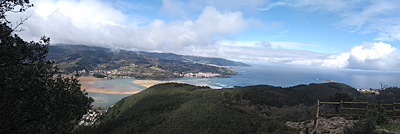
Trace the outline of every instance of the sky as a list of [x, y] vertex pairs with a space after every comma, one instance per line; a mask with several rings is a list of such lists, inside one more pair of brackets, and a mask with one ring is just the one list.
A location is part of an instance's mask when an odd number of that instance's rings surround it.
[[400, 71], [400, 1], [396, 0], [286, 0], [279, 1], [271, 0], [148, 0], [144, 1], [136, 0], [29, 0], [35, 6], [22, 13], [7, 12], [7, 18], [15, 23], [22, 18], [30, 17], [21, 27], [24, 31], [16, 33], [24, 39], [37, 41], [42, 36], [51, 37], [51, 45], [62, 44], [84, 45], [106, 47], [115, 50], [123, 49], [137, 51], [165, 52], [188, 55], [224, 58], [242, 62], [269, 63], [337, 68], [394, 71]]

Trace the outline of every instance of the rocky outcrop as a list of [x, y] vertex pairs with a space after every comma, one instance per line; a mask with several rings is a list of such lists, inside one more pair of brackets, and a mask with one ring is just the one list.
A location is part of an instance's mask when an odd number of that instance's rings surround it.
[[[346, 127], [348, 127], [353, 125], [358, 120], [347, 120], [342, 117], [336, 118], [337, 117], [333, 117], [328, 119], [323, 118], [319, 118], [318, 120], [318, 124], [317, 133], [337, 134], [341, 134], [344, 133], [345, 126]], [[300, 122], [289, 122], [291, 121], [286, 122], [286, 125], [291, 128], [294, 129], [299, 130], [300, 133], [306, 133], [306, 128], [307, 126], [311, 128], [309, 130], [313, 129], [312, 128], [314, 120], [310, 121]]]

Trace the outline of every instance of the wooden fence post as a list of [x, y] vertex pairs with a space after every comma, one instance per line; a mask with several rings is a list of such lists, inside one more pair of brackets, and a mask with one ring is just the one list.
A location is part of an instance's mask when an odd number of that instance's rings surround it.
[[343, 100], [341, 100], [340, 105], [340, 111], [336, 119], [336, 120], [341, 116], [343, 108]]
[[366, 103], [366, 110], [368, 113], [368, 100]]
[[393, 120], [395, 120], [395, 102], [393, 100]]
[[312, 133], [316, 133], [316, 129], [318, 124], [319, 108], [319, 101], [317, 98], [316, 109], [314, 119], [314, 123], [312, 131]]

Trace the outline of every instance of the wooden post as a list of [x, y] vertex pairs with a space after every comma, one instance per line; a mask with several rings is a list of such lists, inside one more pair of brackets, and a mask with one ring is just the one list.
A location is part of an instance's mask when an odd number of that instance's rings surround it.
[[319, 101], [317, 98], [316, 109], [314, 119], [314, 123], [312, 132], [313, 130], [315, 134], [316, 133], [316, 129], [318, 124], [317, 120], [318, 122], [319, 110]]
[[336, 119], [337, 121], [338, 117], [340, 117], [341, 116], [343, 108], [343, 100], [341, 100], [340, 105], [340, 111]]
[[395, 120], [395, 102], [393, 100], [393, 120]]
[[366, 110], [368, 113], [368, 102], [367, 100], [366, 106]]

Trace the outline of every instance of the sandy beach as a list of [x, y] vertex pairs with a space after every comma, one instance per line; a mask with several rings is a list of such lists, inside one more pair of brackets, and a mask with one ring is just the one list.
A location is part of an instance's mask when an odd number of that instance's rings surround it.
[[[92, 76], [88, 76], [86, 77], [79, 77], [78, 80], [80, 81], [82, 90], [86, 90], [86, 92], [95, 92], [99, 93], [116, 94], [135, 94], [141, 91], [143, 89], [141, 89], [134, 87], [127, 89], [111, 89], [103, 87], [99, 87], [91, 84], [88, 82], [90, 81], [107, 80], [103, 78], [96, 78]], [[169, 81], [151, 80], [135, 80], [131, 82], [133, 83], [148, 88], [154, 85], [164, 83], [172, 83], [170, 82], [176, 83], [180, 83], [177, 81]], [[62, 77], [71, 77], [71, 75], [61, 74]], [[54, 77], [57, 77], [57, 75], [54, 75]]]
[[[86, 77], [79, 77], [78, 80], [80, 81], [81, 85], [81, 90], [86, 90], [86, 92], [95, 92], [99, 93], [116, 94], [135, 94], [139, 92], [141, 91], [123, 91], [112, 89], [107, 89], [103, 87], [97, 87], [87, 82], [92, 81], [105, 80], [107, 79], [101, 78], [97, 78], [92, 76], [88, 76]], [[62, 77], [66, 77], [70, 78], [71, 76], [72, 75], [61, 74]], [[54, 77], [57, 77], [59, 75], [54, 75]], [[137, 90], [139, 89], [135, 89], [133, 90]]]
[[177, 81], [167, 81], [151, 80], [136, 80], [132, 81], [134, 84], [137, 84], [147, 88], [151, 87], [151, 86], [163, 83], [180, 83]]

